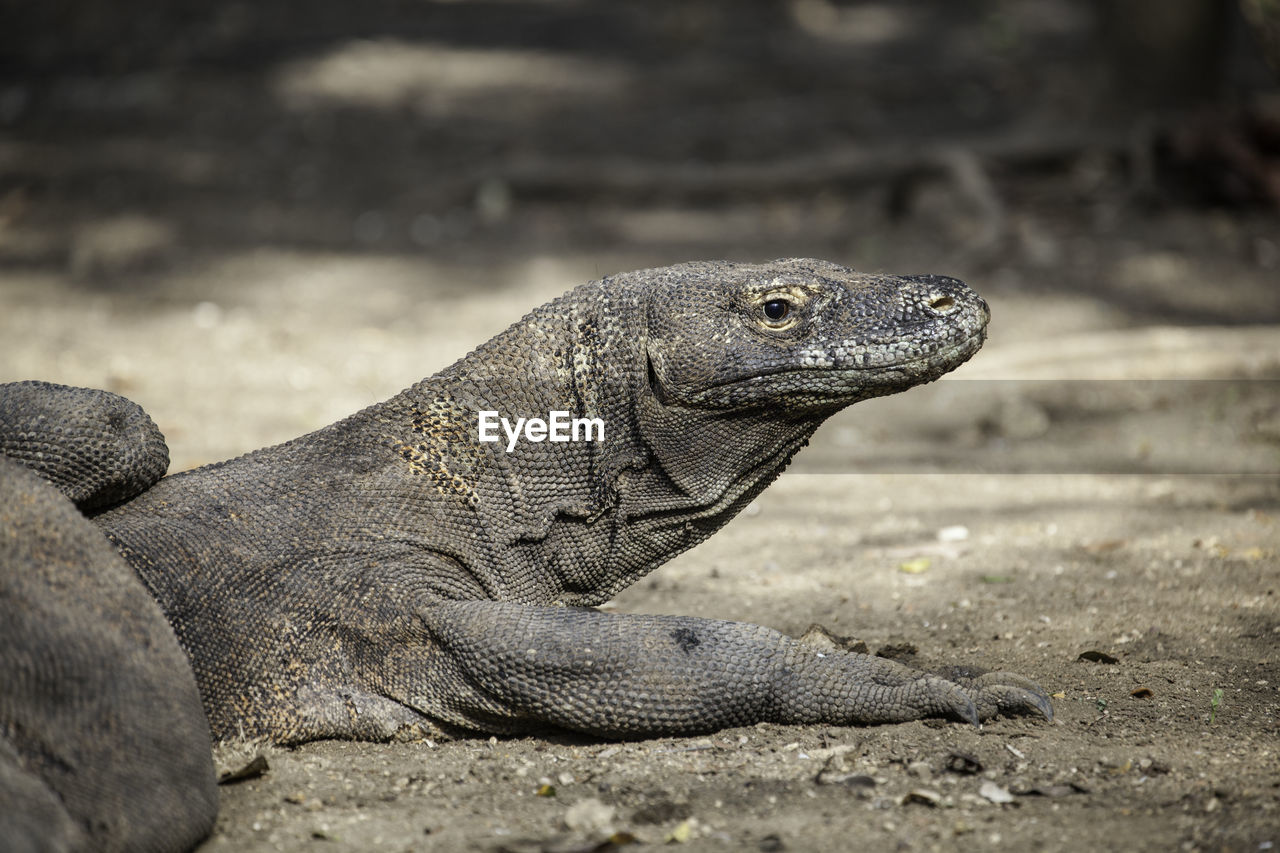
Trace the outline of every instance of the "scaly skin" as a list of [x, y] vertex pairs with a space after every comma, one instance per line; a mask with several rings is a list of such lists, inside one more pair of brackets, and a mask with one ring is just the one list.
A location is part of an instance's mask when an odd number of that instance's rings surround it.
[[218, 805], [208, 727], [188, 662], [164, 616], [133, 573], [96, 528], [47, 482], [0, 456], [0, 850], [169, 850], [190, 848], [211, 830]]
[[[754, 721], [872, 723], [940, 716], [972, 721], [998, 712], [1052, 714], [1044, 692], [1018, 676], [966, 674], [950, 680], [874, 657], [818, 650], [758, 626], [693, 618], [611, 615], [587, 610], [721, 527], [776, 478], [825, 418], [851, 403], [935, 380], [979, 349], [989, 313], [983, 300], [954, 278], [865, 275], [822, 261], [786, 260], [760, 265], [697, 263], [619, 275], [586, 285], [542, 307], [447, 369], [381, 404], [292, 442], [170, 478], [96, 519], [163, 608], [191, 660], [215, 738], [243, 734], [292, 743], [326, 737], [377, 739], [456, 731], [508, 732], [561, 728], [612, 736], [697, 732]], [[478, 441], [478, 413], [484, 409], [514, 420], [560, 410], [605, 422], [605, 442], [505, 444]]]
[[148, 488], [163, 476], [170, 462], [164, 438], [152, 420], [138, 405], [111, 392], [55, 385], [46, 382], [26, 381], [0, 385], [0, 456], [7, 457], [39, 473], [86, 513], [118, 503]]

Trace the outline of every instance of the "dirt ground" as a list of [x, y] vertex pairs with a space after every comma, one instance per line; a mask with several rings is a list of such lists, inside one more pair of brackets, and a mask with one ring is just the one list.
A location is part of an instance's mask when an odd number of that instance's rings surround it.
[[[914, 648], [917, 664], [971, 663], [1026, 673], [1055, 695], [1056, 721], [997, 720], [977, 729], [941, 721], [869, 728], [756, 726], [697, 737], [614, 743], [565, 736], [386, 745], [322, 742], [291, 749], [264, 747], [268, 772], [223, 788], [218, 828], [201, 850], [597, 850], [630, 843], [714, 850], [1270, 850], [1280, 842], [1280, 215], [1243, 160], [1160, 159], [1177, 132], [1247, 149], [1238, 115], [1277, 107], [1275, 82], [1237, 41], [1218, 107], [1119, 123], [1105, 114], [1085, 3], [857, 4], [796, 3], [754, 25], [719, 4], [544, 3], [362, 4], [360, 19], [329, 4], [202, 7], [154, 0], [127, 22], [73, 2], [30, 5], [0, 69], [0, 381], [29, 378], [108, 388], [137, 399], [162, 427], [177, 471], [294, 437], [390, 395], [447, 364], [549, 297], [608, 272], [709, 257], [819, 256], [864, 269], [957, 274], [991, 302], [991, 339], [971, 363], [934, 386], [859, 405], [832, 420], [778, 483], [718, 535], [618, 596], [611, 609], [749, 620], [798, 635], [814, 622], [878, 648]], [[257, 747], [221, 747], [221, 763], [237, 766]]]

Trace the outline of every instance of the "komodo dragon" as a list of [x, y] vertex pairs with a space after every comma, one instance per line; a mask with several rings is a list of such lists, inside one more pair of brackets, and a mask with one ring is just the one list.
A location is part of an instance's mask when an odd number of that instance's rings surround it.
[[[970, 358], [982, 344], [989, 315], [985, 302], [955, 278], [865, 275], [824, 261], [789, 259], [759, 265], [701, 262], [606, 277], [542, 306], [456, 363], [390, 399], [304, 437], [218, 464], [176, 474], [93, 518], [163, 611], [189, 658], [213, 738], [262, 737], [285, 744], [324, 738], [383, 740], [449, 734], [567, 729], [608, 737], [690, 733], [758, 722], [856, 724], [944, 717], [973, 722], [1001, 713], [1053, 715], [1046, 693], [1022, 676], [963, 669], [931, 675], [885, 659], [817, 648], [760, 626], [692, 617], [607, 614], [590, 609], [724, 525], [773, 481], [826, 417], [852, 403], [934, 380]], [[543, 419], [556, 410], [604, 424], [603, 440], [480, 440], [480, 413]], [[66, 576], [75, 583], [98, 565], [87, 561]], [[49, 385], [42, 388], [55, 410], [68, 405]], [[57, 452], [26, 462], [58, 468]]]

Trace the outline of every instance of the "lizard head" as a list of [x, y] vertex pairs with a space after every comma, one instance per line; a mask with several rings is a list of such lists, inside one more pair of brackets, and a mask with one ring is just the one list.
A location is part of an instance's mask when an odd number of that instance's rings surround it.
[[651, 291], [647, 317], [649, 381], [655, 395], [666, 405], [711, 409], [768, 408], [835, 410], [862, 399], [894, 393], [935, 379], [960, 365], [981, 347], [989, 317], [988, 305], [961, 280], [940, 276], [896, 276], [865, 274], [821, 260], [787, 259], [765, 264], [690, 264], [670, 268]]

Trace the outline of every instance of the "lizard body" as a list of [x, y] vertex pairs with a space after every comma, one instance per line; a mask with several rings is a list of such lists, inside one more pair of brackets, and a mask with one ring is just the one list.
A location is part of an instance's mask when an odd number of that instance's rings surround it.
[[[607, 736], [689, 733], [754, 722], [878, 723], [941, 716], [973, 721], [1001, 712], [1053, 714], [1047, 697], [1034, 683], [1008, 673], [934, 675], [876, 657], [819, 649], [760, 626], [688, 617], [603, 614], [592, 607], [716, 531], [770, 484], [826, 418], [849, 404], [934, 380], [972, 356], [983, 342], [989, 309], [973, 291], [954, 278], [866, 275], [823, 261], [792, 259], [757, 265], [703, 262], [618, 275], [582, 286], [534, 311], [451, 366], [385, 401], [309, 435], [225, 462], [171, 476], [94, 518], [158, 604], [186, 649], [214, 739], [243, 735], [290, 743], [320, 738], [389, 739], [456, 733], [566, 729]], [[482, 410], [525, 419], [557, 411], [604, 423], [604, 441], [480, 441], [477, 421]]]

